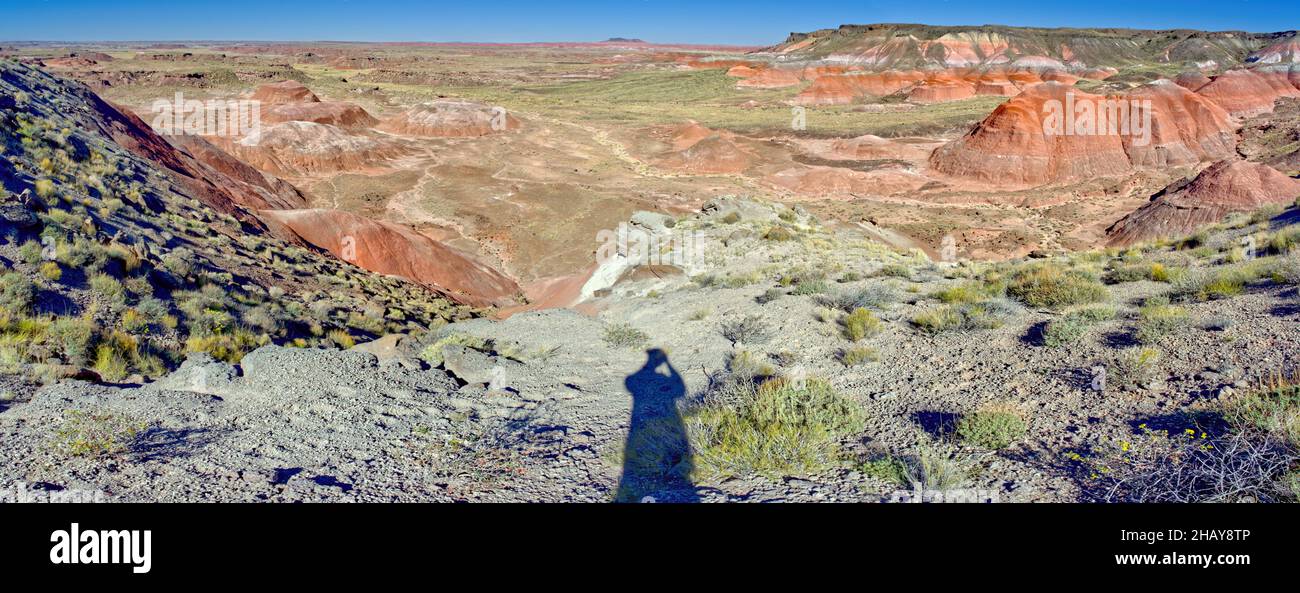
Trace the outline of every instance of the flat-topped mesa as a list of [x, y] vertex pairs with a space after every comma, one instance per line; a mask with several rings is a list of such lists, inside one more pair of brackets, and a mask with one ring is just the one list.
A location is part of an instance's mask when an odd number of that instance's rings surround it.
[[1233, 126], [1223, 108], [1169, 81], [1159, 81], [1118, 96], [1094, 95], [1057, 82], [1035, 85], [1002, 105], [965, 135], [937, 149], [930, 157], [930, 165], [939, 173], [1004, 185], [1032, 185], [1121, 175], [1141, 166], [1177, 166], [1228, 157], [1233, 154]]
[[1201, 226], [1220, 222], [1228, 213], [1252, 211], [1263, 206], [1275, 204], [1285, 205], [1293, 202], [1300, 193], [1300, 180], [1293, 179], [1266, 165], [1244, 161], [1222, 161], [1211, 165], [1190, 181], [1180, 180], [1156, 194], [1150, 202], [1107, 228], [1108, 246], [1125, 246], [1149, 239], [1181, 237], [1191, 234]]
[[1236, 69], [1227, 71], [1215, 77], [1195, 92], [1214, 101], [1234, 116], [1248, 117], [1272, 111], [1276, 100], [1283, 97], [1300, 97], [1300, 65], [1276, 65], [1247, 69]]
[[319, 102], [320, 100], [314, 93], [300, 82], [292, 80], [287, 80], [280, 82], [261, 85], [250, 95], [253, 100], [261, 101], [264, 106], [302, 103]]
[[[812, 78], [812, 83], [792, 100], [797, 105], [827, 105], [850, 104], [865, 98], [880, 97], [906, 92], [908, 100], [919, 103], [933, 103], [960, 100], [976, 96], [1013, 96], [1028, 87], [1045, 82], [1075, 83], [1081, 77], [1057, 68], [1046, 68], [994, 66], [985, 68], [930, 70], [849, 71], [825, 73]], [[1106, 73], [1094, 73], [1096, 77]]]
[[377, 221], [343, 211], [322, 209], [289, 210], [261, 211], [260, 215], [274, 231], [283, 233], [287, 231], [304, 241], [364, 269], [378, 273], [397, 276], [422, 284], [445, 294], [450, 298], [472, 306], [511, 306], [520, 288], [510, 278], [473, 258], [404, 226]]
[[476, 137], [520, 128], [521, 122], [502, 108], [461, 100], [442, 99], [423, 103], [382, 122], [377, 129], [392, 133], [411, 136], [448, 137]]

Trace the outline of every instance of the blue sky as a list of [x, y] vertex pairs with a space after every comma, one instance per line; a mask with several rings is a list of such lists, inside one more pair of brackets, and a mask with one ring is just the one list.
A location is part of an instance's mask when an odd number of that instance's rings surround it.
[[0, 40], [330, 40], [353, 41], [596, 41], [611, 37], [634, 37], [656, 42], [685, 42], [766, 45], [782, 41], [789, 32], [833, 27], [846, 23], [905, 22], [976, 25], [989, 23], [1031, 26], [1049, 26], [1224, 29], [1271, 31], [1300, 29], [1300, 13], [1295, 0], [1118, 0], [960, 2], [937, 0], [874, 1], [772, 0], [725, 1], [633, 0], [532, 1], [414, 0], [228, 0], [219, 2], [192, 0], [0, 0]]

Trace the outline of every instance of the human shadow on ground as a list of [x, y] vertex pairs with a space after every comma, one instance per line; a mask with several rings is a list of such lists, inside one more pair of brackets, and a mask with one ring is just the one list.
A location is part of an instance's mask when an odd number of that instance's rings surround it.
[[647, 360], [641, 369], [626, 378], [625, 385], [633, 400], [629, 431], [623, 454], [623, 470], [614, 500], [618, 502], [640, 502], [648, 496], [659, 502], [700, 502], [690, 477], [694, 467], [692, 451], [678, 403], [686, 394], [685, 383], [669, 360], [667, 353], [660, 349], [649, 349], [647, 353]]

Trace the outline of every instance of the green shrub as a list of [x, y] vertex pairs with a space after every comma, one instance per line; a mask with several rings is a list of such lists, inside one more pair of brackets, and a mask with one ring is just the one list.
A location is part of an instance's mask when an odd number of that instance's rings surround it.
[[877, 362], [880, 358], [879, 352], [874, 348], [863, 346], [856, 346], [845, 349], [839, 353], [839, 361], [847, 367], [852, 367], [871, 362]]
[[862, 308], [853, 311], [842, 319], [845, 336], [851, 341], [856, 342], [880, 332], [882, 328], [882, 322], [872, 311]]
[[857, 435], [864, 427], [865, 415], [859, 405], [840, 394], [825, 381], [809, 379], [801, 386], [782, 379], [774, 379], [759, 386], [735, 405], [706, 405], [688, 411], [684, 420], [694, 453], [695, 471], [701, 477], [712, 479], [755, 474], [774, 477], [817, 473], [839, 463], [839, 442]]
[[448, 345], [456, 345], [487, 353], [493, 353], [495, 346], [493, 341], [466, 333], [454, 332], [441, 336], [424, 348], [418, 357], [435, 367], [441, 365], [444, 361], [443, 348]]
[[31, 313], [35, 305], [37, 292], [35, 284], [25, 276], [15, 272], [0, 274], [0, 307], [12, 313], [21, 315]]
[[1026, 431], [1026, 426], [1020, 410], [1011, 404], [1002, 403], [985, 406], [974, 412], [966, 415], [957, 423], [956, 432], [959, 438], [968, 443], [989, 449], [998, 450], [1006, 448], [1023, 437]]
[[94, 457], [118, 455], [127, 451], [136, 441], [140, 433], [147, 429], [147, 424], [127, 416], [109, 412], [90, 413], [78, 410], [64, 411], [62, 423], [54, 432], [54, 447], [67, 455]]
[[83, 365], [89, 362], [90, 347], [95, 334], [96, 327], [92, 319], [82, 317], [61, 317], [52, 322], [49, 329], [49, 334], [52, 341], [57, 347], [66, 361], [74, 365]]
[[242, 360], [243, 356], [253, 350], [269, 341], [259, 337], [246, 330], [241, 329], [225, 334], [214, 334], [189, 337], [186, 341], [186, 352], [205, 352], [215, 359], [235, 364]]
[[615, 347], [637, 349], [644, 348], [649, 341], [649, 336], [644, 332], [626, 323], [617, 323], [609, 326], [605, 328], [603, 339], [608, 344]]
[[1293, 447], [1300, 447], [1300, 383], [1297, 379], [1300, 373], [1288, 375], [1279, 373], [1272, 376], [1264, 381], [1254, 389], [1229, 399], [1225, 406], [1225, 418], [1236, 426], [1252, 429], [1281, 438]]
[[121, 282], [112, 276], [107, 274], [94, 274], [89, 279], [90, 288], [111, 307], [119, 307], [126, 305], [126, 291]]
[[892, 456], [885, 456], [866, 461], [858, 466], [858, 471], [865, 475], [885, 482], [892, 485], [903, 486], [908, 486], [908, 468], [904, 461]]
[[1109, 374], [1108, 381], [1120, 387], [1134, 387], [1145, 383], [1153, 379], [1161, 358], [1159, 350], [1149, 347], [1131, 347], [1120, 350], [1109, 366]]
[[1095, 306], [1072, 311], [1063, 316], [1049, 322], [1043, 330], [1043, 340], [1045, 345], [1054, 348], [1077, 342], [1085, 335], [1089, 328], [1097, 324], [1114, 318], [1116, 314], [1114, 308], [1106, 306]]
[[1184, 308], [1168, 304], [1167, 299], [1146, 304], [1140, 310], [1136, 337], [1142, 344], [1154, 344], [1170, 333], [1188, 324], [1189, 317], [1188, 313]]
[[58, 282], [62, 277], [62, 270], [56, 262], [51, 261], [41, 264], [39, 270], [40, 274], [48, 280], [54, 282]]
[[1030, 307], [1058, 308], [1104, 301], [1110, 298], [1105, 286], [1090, 275], [1078, 270], [1068, 270], [1054, 264], [1039, 264], [1019, 270], [1012, 275], [1007, 285], [1007, 293]]

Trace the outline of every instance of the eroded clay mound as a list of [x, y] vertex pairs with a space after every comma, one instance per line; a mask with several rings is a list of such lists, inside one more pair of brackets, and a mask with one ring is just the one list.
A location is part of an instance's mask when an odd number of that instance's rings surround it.
[[903, 169], [883, 169], [866, 172], [840, 167], [816, 166], [799, 166], [775, 173], [764, 178], [767, 183], [802, 196], [835, 196], [850, 197], [858, 195], [886, 196], [916, 190], [930, 181], [923, 176]]
[[386, 160], [400, 156], [406, 152], [399, 144], [386, 139], [350, 134], [335, 126], [309, 122], [291, 121], [273, 125], [265, 125], [256, 132], [236, 141], [223, 141], [221, 147], [246, 162], [263, 171], [278, 175], [305, 175], [315, 173], [359, 170], [381, 166]]
[[360, 130], [370, 128], [380, 123], [360, 106], [354, 103], [329, 101], [330, 102], [313, 102], [278, 105], [266, 110], [262, 114], [262, 123], [273, 124], [289, 121], [302, 121], [330, 125], [349, 130]]
[[857, 137], [832, 140], [827, 150], [822, 152], [817, 156], [837, 160], [881, 160], [885, 159], [924, 160], [936, 147], [937, 142], [919, 138], [888, 139], [873, 135], [865, 135]]
[[238, 188], [244, 205], [258, 210], [271, 209], [292, 209], [305, 207], [307, 199], [297, 188], [281, 179], [261, 172], [227, 153], [201, 137], [194, 135], [168, 136], [170, 142], [207, 166], [226, 176], [231, 181], [229, 187]]
[[1188, 71], [1180, 73], [1173, 81], [1180, 86], [1192, 91], [1198, 91], [1212, 80], [1203, 73], [1199, 71]]
[[1210, 82], [1197, 90], [1198, 94], [1210, 99], [1235, 116], [1247, 117], [1272, 111], [1275, 101], [1282, 97], [1300, 97], [1300, 67], [1292, 66], [1270, 66], [1258, 68], [1230, 70], [1213, 78]]
[[1249, 61], [1263, 63], [1291, 63], [1300, 62], [1300, 36], [1292, 35], [1265, 47], [1255, 52], [1250, 56]]
[[262, 85], [255, 90], [252, 95], [253, 100], [261, 101], [264, 106], [314, 102], [321, 101], [313, 92], [301, 83], [293, 80], [287, 80], [281, 82]]
[[1266, 165], [1244, 161], [1221, 161], [1210, 166], [1189, 182], [1183, 180], [1169, 186], [1153, 197], [1152, 201], [1114, 224], [1107, 231], [1109, 246], [1123, 246], [1145, 240], [1161, 237], [1177, 237], [1191, 234], [1200, 226], [1220, 222], [1228, 213], [1252, 211], [1262, 206], [1272, 204], [1291, 204], [1300, 194], [1300, 181], [1291, 178]]
[[[933, 169], [941, 173], [1003, 185], [1036, 184], [1125, 174], [1135, 166], [1164, 166], [1188, 164], [1230, 156], [1233, 150], [1232, 127], [1224, 111], [1216, 105], [1167, 81], [1145, 86], [1124, 95], [1109, 97], [1089, 94], [1059, 83], [1037, 84], [1001, 106], [962, 137], [936, 149], [929, 159]], [[1053, 109], [1062, 114], [1066, 106], [1087, 103], [1098, 107], [1112, 101], [1152, 101], [1150, 134], [1140, 134], [1138, 128], [1112, 130], [1107, 126], [1072, 128], [1076, 133], [1064, 133], [1068, 125], [1052, 125]], [[1058, 133], [1047, 133], [1055, 127]]]
[[398, 134], [414, 136], [449, 137], [476, 137], [519, 128], [521, 122], [501, 109], [474, 102], [457, 100], [438, 100], [421, 104], [383, 122], [378, 129]]
[[749, 167], [753, 161], [753, 157], [740, 146], [735, 135], [724, 131], [715, 131], [693, 122], [677, 128], [673, 131], [670, 150], [653, 159], [654, 164], [662, 168], [685, 172], [703, 174], [715, 174], [738, 173]]
[[369, 271], [403, 277], [438, 290], [463, 303], [475, 306], [511, 305], [520, 288], [510, 278], [458, 251], [403, 226], [376, 221], [343, 211], [320, 209], [264, 211], [259, 213], [271, 227], [282, 226], [306, 242], [329, 252], [342, 259]]

